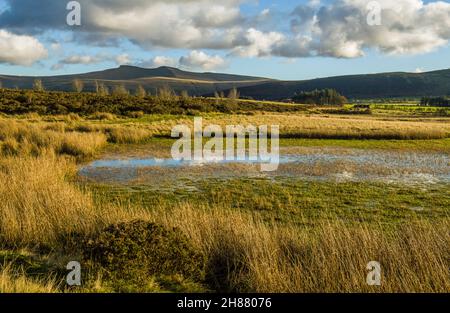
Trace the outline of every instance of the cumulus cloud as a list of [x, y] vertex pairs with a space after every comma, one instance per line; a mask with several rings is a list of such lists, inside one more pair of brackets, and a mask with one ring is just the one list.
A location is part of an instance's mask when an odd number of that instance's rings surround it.
[[193, 69], [200, 69], [208, 71], [223, 68], [226, 66], [225, 60], [221, 57], [217, 55], [209, 55], [201, 51], [194, 50], [187, 56], [181, 57], [179, 61], [180, 66], [183, 67]]
[[[231, 42], [224, 43], [222, 36], [226, 36], [230, 29], [245, 22], [240, 10], [240, 4], [249, 0], [224, 0], [219, 2], [214, 0], [129, 0], [125, 2], [120, 0], [79, 0], [82, 10], [82, 26], [74, 29], [80, 33], [79, 39], [107, 42], [109, 38], [114, 38], [121, 36], [147, 48], [157, 46], [161, 47], [194, 49], [199, 48], [219, 48], [226, 47], [230, 48]], [[0, 14], [0, 26], [30, 32], [39, 32], [49, 29], [75, 30], [66, 25], [65, 17], [68, 12], [65, 6], [67, 2], [58, 0], [6, 0], [9, 9]]]
[[240, 56], [245, 57], [260, 57], [267, 56], [271, 55], [273, 47], [285, 39], [285, 37], [282, 33], [274, 32], [265, 33], [255, 29], [251, 28], [244, 34], [242, 36], [240, 45], [234, 49], [233, 53]]
[[122, 54], [115, 57], [115, 60], [116, 64], [121, 65], [127, 65], [132, 63], [131, 57], [128, 54], [124, 53], [126, 54]]
[[94, 64], [102, 62], [102, 58], [100, 56], [80, 55], [70, 55], [61, 60], [57, 63], [52, 66], [52, 70], [59, 70], [63, 68], [67, 65], [76, 65], [80, 64], [85, 65]]
[[[381, 10], [381, 25], [369, 25], [367, 19], [370, 12], [367, 0], [340, 0], [330, 5], [322, 6], [318, 9], [311, 6], [299, 6], [294, 10], [291, 24], [294, 31], [312, 37], [308, 49], [313, 55], [328, 56], [342, 58], [353, 58], [363, 56], [365, 49], [373, 48], [388, 54], [408, 54], [427, 53], [441, 46], [448, 44], [450, 37], [450, 3], [442, 2], [433, 2], [425, 4], [422, 0], [378, 0]], [[284, 56], [292, 55], [287, 48], [277, 50], [277, 54]]]
[[107, 54], [100, 53], [95, 55], [70, 55], [60, 60], [52, 66], [52, 70], [58, 70], [63, 68], [67, 65], [85, 65], [96, 64], [106, 62], [112, 62], [118, 65], [127, 65], [132, 63], [131, 57], [127, 54], [122, 54], [115, 56]]
[[177, 60], [171, 57], [161, 56], [157, 56], [155, 57], [154, 57], [149, 60], [142, 61], [137, 63], [136, 65], [142, 67], [150, 68], [154, 68], [164, 66], [175, 67], [179, 66]]
[[[193, 50], [193, 56], [188, 56], [183, 59], [184, 66], [193, 66], [201, 59], [211, 59], [198, 52], [204, 49], [221, 50], [242, 57], [258, 57], [277, 56], [291, 58], [318, 56], [341, 58], [354, 58], [363, 56], [370, 48], [386, 54], [409, 54], [426, 53], [448, 44], [450, 37], [450, 3], [441, 1], [425, 2], [421, 0], [377, 0], [381, 7], [381, 25], [371, 26], [367, 23], [369, 0], [345, 0], [327, 1], [311, 0], [291, 9], [288, 15], [272, 9], [266, 9], [252, 16], [241, 11], [241, 4], [255, 0], [126, 0], [78, 0], [82, 7], [82, 27], [72, 28], [65, 24], [66, 2], [58, 0], [5, 0], [8, 9], [0, 13], [0, 28], [16, 33], [35, 34], [55, 29], [75, 32], [74, 38], [88, 44], [105, 45], [120, 45], [122, 39], [127, 39], [145, 49], [151, 50], [156, 47]], [[212, 61], [203, 63], [200, 68], [218, 67], [213, 64], [219, 62], [220, 57], [212, 57]], [[162, 58], [154, 62], [166, 65]]]
[[20, 65], [29, 66], [42, 59], [46, 58], [48, 55], [48, 51], [37, 39], [30, 36], [22, 35], [16, 35], [4, 30], [0, 30], [0, 63], [5, 63], [13, 65]]
[[90, 64], [99, 63], [101, 60], [102, 59], [97, 56], [81, 55], [74, 55], [70, 56], [65, 58], [66, 59], [61, 60], [61, 63], [66, 64]]

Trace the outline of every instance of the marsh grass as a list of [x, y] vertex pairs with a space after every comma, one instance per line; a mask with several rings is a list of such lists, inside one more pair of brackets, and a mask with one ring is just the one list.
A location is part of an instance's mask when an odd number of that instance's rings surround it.
[[[280, 125], [280, 138], [291, 139], [341, 139], [346, 140], [350, 139], [359, 140], [365, 139], [380, 140], [425, 140], [450, 138], [450, 126], [446, 119], [423, 118], [419, 119], [410, 118], [396, 119], [367, 116], [344, 116], [334, 115], [330, 116], [322, 115], [307, 115], [298, 113], [286, 114], [260, 112], [252, 115], [244, 114], [218, 114], [212, 113], [208, 114], [202, 113], [204, 127], [211, 124], [218, 125], [225, 129], [226, 125], [252, 125], [256, 126], [267, 125]], [[169, 118], [158, 118], [157, 116], [150, 119], [146, 117], [129, 121], [132, 125], [148, 130], [153, 136], [170, 137], [172, 128], [176, 125], [182, 124], [187, 125], [193, 129], [193, 119], [185, 116], [173, 116]]]
[[[9, 250], [29, 249], [40, 255], [51, 253], [54, 260], [63, 260], [75, 252], [65, 247], [68, 238], [76, 233], [85, 236], [98, 233], [108, 225], [137, 220], [153, 222], [163, 226], [179, 228], [195, 247], [207, 257], [206, 280], [199, 282], [217, 291], [262, 292], [444, 292], [450, 291], [448, 249], [450, 242], [448, 216], [432, 219], [413, 217], [403, 223], [391, 224], [381, 223], [349, 223], [345, 216], [324, 212], [316, 222], [306, 217], [293, 223], [279, 221], [277, 209], [270, 213], [273, 219], [264, 219], [258, 215], [231, 207], [228, 198], [210, 203], [190, 203], [183, 201], [166, 205], [162, 201], [151, 206], [137, 205], [123, 199], [100, 202], [95, 200], [89, 187], [80, 187], [73, 183], [76, 167], [74, 156], [88, 157], [107, 143], [107, 134], [95, 126], [91, 132], [72, 131], [73, 122], [58, 125], [41, 121], [15, 121], [0, 118], [0, 136], [2, 155], [0, 162], [0, 245]], [[0, 292], [55, 292], [64, 290], [63, 282], [52, 280], [50, 273], [46, 279], [30, 277], [15, 264], [0, 264]], [[382, 133], [382, 122], [361, 126], [361, 121], [353, 121], [338, 128], [338, 121], [332, 121], [326, 131], [319, 128], [327, 122], [316, 120], [301, 124], [303, 128], [314, 127], [311, 131], [328, 133], [343, 132], [368, 132], [372, 126], [376, 135]], [[367, 273], [366, 266], [369, 261], [379, 261], [382, 265], [382, 286], [370, 288], [365, 282]], [[122, 291], [137, 291], [126, 286], [114, 287], [114, 283], [104, 282], [93, 272], [91, 281], [86, 282], [93, 290]], [[158, 283], [153, 276], [148, 279], [148, 289], [143, 288], [138, 291], [165, 291], [164, 285], [197, 286], [185, 283], [182, 277]], [[438, 134], [448, 129], [440, 124], [420, 130], [402, 126], [400, 122], [392, 126], [389, 131], [398, 131], [404, 136], [436, 130]], [[278, 121], [273, 116], [263, 120], [259, 115], [258, 120], [246, 120], [250, 122], [271, 124]], [[161, 132], [175, 121], [158, 123], [156, 132]], [[294, 124], [300, 119], [288, 117]], [[151, 125], [146, 130], [155, 133]], [[55, 261], [61, 268], [63, 261]], [[138, 133], [131, 138], [142, 138]], [[229, 122], [225, 117], [221, 122]], [[415, 127], [421, 124], [411, 123]]]
[[16, 269], [12, 264], [6, 264], [2, 266], [0, 264], [0, 293], [56, 293], [60, 292], [58, 286], [58, 282], [54, 279], [50, 278], [42, 279], [34, 279], [29, 277], [24, 273]]
[[149, 132], [143, 129], [135, 128], [115, 127], [107, 128], [106, 130], [108, 137], [109, 142], [117, 144], [133, 144], [140, 143], [144, 142], [150, 138]]
[[52, 151], [58, 154], [65, 154], [80, 159], [85, 159], [91, 157], [100, 149], [105, 146], [107, 142], [107, 138], [105, 134], [98, 132], [92, 133], [66, 132], [65, 124], [57, 123], [48, 125], [44, 123], [33, 123], [21, 121], [7, 120], [0, 120], [0, 153], [7, 156], [31, 155], [36, 156]]
[[[390, 228], [379, 225], [362, 224], [358, 226], [352, 226], [332, 215], [313, 226], [294, 227], [275, 224], [269, 225], [250, 215], [225, 210], [221, 207], [207, 207], [201, 208], [182, 205], [169, 212], [154, 214], [152, 218], [159, 223], [178, 227], [184, 231], [209, 258], [209, 282], [218, 290], [229, 292], [405, 292], [423, 292], [427, 291], [444, 292], [450, 288], [446, 252], [450, 239], [445, 229], [449, 227], [448, 219], [433, 224], [423, 220], [412, 220], [406, 225]], [[379, 261], [383, 267], [383, 283], [381, 287], [371, 287], [366, 284], [366, 265], [373, 260]]]

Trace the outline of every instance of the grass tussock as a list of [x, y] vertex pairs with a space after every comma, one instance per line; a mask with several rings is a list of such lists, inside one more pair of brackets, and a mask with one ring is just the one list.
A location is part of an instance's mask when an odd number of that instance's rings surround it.
[[[448, 249], [450, 245], [449, 218], [445, 216], [431, 220], [413, 216], [407, 223], [391, 224], [372, 222], [350, 223], [341, 216], [330, 214], [314, 222], [276, 222], [280, 212], [272, 211], [273, 218], [268, 220], [250, 212], [231, 210], [228, 199], [211, 204], [179, 202], [170, 206], [162, 204], [151, 207], [124, 202], [98, 203], [87, 188], [81, 188], [72, 182], [76, 169], [75, 159], [65, 156], [90, 157], [108, 142], [131, 143], [145, 140], [148, 130], [129, 132], [132, 127], [118, 126], [94, 126], [84, 131], [64, 122], [50, 123], [0, 119], [0, 204], [0, 246], [11, 250], [27, 248], [42, 254], [52, 250], [56, 259], [65, 259], [71, 252], [64, 246], [74, 234], [95, 238], [109, 226], [137, 220], [154, 223], [168, 229], [178, 228], [187, 244], [206, 259], [205, 276], [192, 284], [179, 276], [156, 281], [154, 276], [148, 279], [149, 290], [167, 290], [160, 286], [208, 286], [211, 290], [241, 292], [446, 292], [450, 290]], [[13, 266], [0, 265], [0, 292], [48, 292], [59, 291], [63, 282], [29, 277]], [[382, 286], [366, 285], [367, 265], [370, 261], [380, 262], [382, 269]], [[87, 281], [94, 290], [133, 291], [124, 285], [118, 289], [106, 281]], [[120, 239], [135, 247], [139, 242], [121, 233]], [[352, 122], [335, 131], [351, 131], [356, 122]], [[166, 248], [167, 259], [161, 259], [162, 264], [173, 260]], [[406, 128], [405, 134], [412, 134], [412, 129]], [[257, 120], [270, 125], [269, 120]]]
[[214, 118], [208, 119], [204, 124], [212, 123], [222, 125], [280, 125], [280, 136], [284, 138], [336, 139], [394, 139], [398, 140], [439, 139], [448, 138], [450, 135], [450, 127], [448, 123], [436, 121], [394, 120], [383, 120], [370, 117], [359, 116], [355, 118], [341, 117], [313, 116], [308, 116], [296, 114], [289, 115], [283, 114], [261, 114], [252, 116], [223, 116], [220, 118]]
[[[450, 239], [448, 232], [449, 223], [448, 219], [435, 224], [422, 220], [411, 221], [408, 225], [390, 229], [379, 225], [349, 225], [338, 219], [332, 219], [328, 222], [322, 222], [312, 227], [298, 227], [278, 225], [269, 225], [248, 215], [224, 210], [220, 208], [201, 210], [188, 206], [182, 206], [167, 214], [153, 217], [159, 223], [178, 227], [184, 231], [209, 258], [209, 281], [216, 290], [240, 292], [446, 292], [450, 289], [448, 250]], [[382, 268], [382, 285], [378, 287], [368, 286], [366, 282], [367, 271], [366, 266], [371, 261], [381, 262]]]
[[0, 153], [5, 156], [11, 156], [30, 155], [37, 156], [45, 154], [49, 151], [55, 152], [57, 154], [63, 154], [75, 157], [78, 159], [85, 159], [91, 157], [101, 148], [105, 146], [107, 142], [107, 138], [105, 134], [98, 132], [92, 133], [70, 132], [66, 132], [64, 125], [59, 123], [47, 125], [44, 123], [38, 124], [27, 122], [20, 122], [8, 120], [0, 120]]
[[[383, 119], [379, 117], [366, 116], [362, 115], [349, 117], [343, 116], [307, 115], [298, 113], [284, 114], [261, 112], [253, 115], [243, 114], [203, 114], [203, 127], [210, 125], [219, 125], [225, 131], [227, 125], [258, 126], [265, 125], [269, 126], [274, 125], [280, 126], [280, 138], [328, 139], [341, 139], [345, 140], [352, 139], [395, 140], [420, 140], [443, 139], [450, 137], [450, 125], [447, 120], [442, 120], [429, 118], [417, 119], [410, 118], [400, 119]], [[170, 137], [172, 128], [177, 125], [187, 125], [193, 130], [193, 118], [182, 116], [175, 118], [161, 118], [151, 117], [146, 117], [140, 120], [145, 123], [145, 129], [154, 136]]]
[[22, 272], [15, 270], [9, 263], [0, 268], [0, 293], [55, 293], [59, 292], [58, 287], [57, 281], [53, 279], [32, 279], [30, 278]]
[[91, 195], [88, 191], [82, 190], [69, 180], [76, 174], [76, 165], [72, 160], [59, 157], [51, 153], [38, 157], [12, 157], [0, 159], [0, 180], [9, 183], [0, 185], [0, 201], [2, 205], [0, 212], [0, 238], [1, 244], [12, 247], [45, 246], [55, 247], [64, 244], [64, 240], [72, 234], [89, 234], [116, 221], [125, 221], [144, 216], [140, 210], [134, 210], [126, 211], [112, 204], [95, 205]]
[[136, 128], [115, 127], [111, 128], [107, 128], [106, 131], [108, 135], [109, 142], [119, 144], [131, 144], [142, 143], [150, 138], [149, 132], [147, 130]]
[[75, 172], [74, 164], [70, 161], [58, 158], [50, 154], [40, 157], [17, 158], [13, 157], [0, 160], [0, 180], [9, 182], [0, 186], [0, 200], [3, 206], [0, 215], [1, 241], [9, 246], [21, 246], [37, 244], [51, 245], [55, 243], [61, 235], [76, 231], [87, 231], [97, 216], [91, 199], [88, 194], [83, 193], [67, 180], [67, 172]]

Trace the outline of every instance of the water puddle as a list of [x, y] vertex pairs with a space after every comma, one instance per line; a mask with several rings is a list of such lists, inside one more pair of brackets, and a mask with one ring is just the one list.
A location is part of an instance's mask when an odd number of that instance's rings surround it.
[[186, 160], [177, 161], [170, 158], [142, 157], [129, 157], [125, 154], [101, 159], [82, 167], [79, 172], [82, 177], [97, 182], [104, 182], [138, 184], [156, 184], [157, 186], [178, 184], [208, 178], [265, 177], [285, 177], [309, 180], [327, 180], [340, 182], [351, 181], [380, 181], [388, 183], [423, 184], [450, 183], [450, 157], [446, 154], [367, 150], [331, 148], [303, 148], [298, 151], [294, 148], [283, 148], [280, 156], [278, 170], [273, 172], [260, 172], [261, 160], [253, 161], [248, 159], [237, 161], [226, 161], [215, 159], [206, 159], [201, 162]]

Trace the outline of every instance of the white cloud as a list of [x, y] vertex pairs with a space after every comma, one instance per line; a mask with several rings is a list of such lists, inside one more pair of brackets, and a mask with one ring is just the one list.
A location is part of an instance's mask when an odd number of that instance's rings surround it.
[[255, 29], [251, 27], [243, 36], [243, 44], [240, 46], [235, 48], [233, 52], [235, 54], [244, 57], [260, 57], [269, 56], [272, 52], [273, 47], [286, 38], [283, 34], [277, 32], [273, 32], [265, 33]]
[[59, 43], [52, 43], [51, 45], [51, 49], [54, 51], [58, 52], [62, 50], [62, 45]]
[[0, 63], [5, 63], [15, 65], [19, 65], [30, 66], [41, 59], [45, 59], [48, 55], [47, 49], [35, 38], [30, 36], [18, 35], [13, 34], [4, 30], [0, 30]]
[[145, 47], [160, 47], [194, 49], [200, 48], [231, 47], [231, 42], [224, 43], [222, 37], [229, 29], [241, 23], [242, 19], [239, 6], [242, 0], [226, 0], [218, 2], [211, 0], [173, 0], [167, 1], [157, 0], [153, 1], [129, 0], [125, 6], [122, 1], [90, 1], [86, 0], [84, 4], [88, 13], [87, 22], [91, 28], [107, 34], [120, 34]]
[[179, 61], [179, 66], [194, 69], [200, 69], [208, 71], [224, 68], [226, 65], [226, 61], [221, 57], [217, 55], [212, 56], [205, 53], [201, 51], [194, 50], [187, 56], [181, 57]]
[[102, 53], [94, 55], [80, 55], [76, 54], [67, 56], [52, 66], [52, 70], [59, 70], [63, 68], [67, 65], [85, 65], [96, 64], [106, 62], [110, 62], [114, 63], [118, 65], [127, 65], [132, 63], [131, 57], [127, 53], [115, 56]]
[[[382, 9], [381, 16], [381, 26], [372, 26], [367, 23], [367, 17], [369, 13], [367, 8], [368, 0], [339, 0], [333, 4], [323, 7], [319, 10], [312, 10], [300, 5], [293, 13], [299, 18], [292, 21], [294, 25], [310, 26], [302, 28], [303, 34], [311, 35], [313, 39], [308, 48], [312, 55], [328, 56], [342, 58], [353, 58], [363, 56], [366, 49], [374, 49], [387, 54], [416, 54], [430, 52], [449, 43], [450, 37], [450, 3], [440, 2], [425, 3], [420, 0], [377, 0]], [[287, 53], [285, 49], [277, 52], [284, 57]]]
[[91, 64], [98, 63], [102, 60], [97, 56], [81, 55], [71, 55], [73, 56], [69, 56], [62, 60], [61, 63], [68, 64]]
[[[425, 2], [421, 0], [377, 0], [382, 8], [382, 26], [370, 26], [367, 22], [369, 0], [344, 0], [328, 1], [310, 0], [298, 6], [289, 14], [281, 13], [276, 8], [266, 9], [251, 16], [241, 11], [241, 4], [254, 0], [118, 0], [79, 0], [83, 8], [83, 25], [74, 32], [76, 40], [91, 44], [106, 43], [120, 45], [121, 39], [127, 39], [145, 49], [151, 50], [156, 47], [194, 50], [198, 55], [194, 57], [188, 56], [183, 62], [189, 64], [190, 59], [199, 58], [201, 50], [214, 49], [244, 57], [255, 57], [278, 56], [290, 58], [321, 56], [340, 58], [354, 58], [363, 56], [367, 50], [375, 50], [385, 54], [410, 54], [427, 53], [448, 44], [450, 39], [450, 3], [442, 1]], [[66, 13], [65, 5], [59, 0], [43, 0], [38, 4], [33, 0], [6, 0], [9, 9], [0, 15], [0, 28], [9, 27], [25, 33], [29, 31], [37, 32], [55, 29], [66, 30], [67, 26], [61, 18], [61, 12]], [[173, 65], [178, 63], [174, 60], [154, 58], [154, 65]], [[30, 60], [38, 60], [33, 55], [43, 55], [43, 49], [30, 49]], [[211, 63], [205, 62], [201, 68], [215, 67], [214, 63], [220, 63], [220, 56]], [[8, 53], [8, 59], [17, 58], [22, 54]], [[4, 62], [6, 51], [2, 49], [0, 62]], [[118, 63], [129, 60], [121, 59]]]
[[156, 56], [148, 60], [142, 60], [138, 62], [135, 63], [136, 66], [147, 68], [155, 68], [165, 66], [171, 67], [175, 67], [179, 66], [177, 60], [171, 57], [163, 56]]
[[132, 63], [132, 61], [129, 55], [125, 53], [126, 54], [122, 54], [115, 57], [115, 62], [119, 65], [127, 65]]
[[174, 58], [162, 56], [157, 56], [153, 58], [151, 62], [153, 67], [157, 67], [166, 66], [175, 67], [177, 66], [177, 62]]

